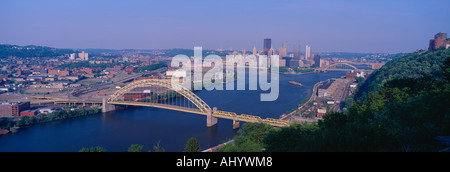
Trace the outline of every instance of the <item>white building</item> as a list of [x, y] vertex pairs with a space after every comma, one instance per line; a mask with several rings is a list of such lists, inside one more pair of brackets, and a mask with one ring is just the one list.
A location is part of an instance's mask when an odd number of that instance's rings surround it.
[[88, 61], [88, 53], [85, 53], [83, 50], [82, 52], [78, 54], [78, 55], [81, 60]]
[[310, 60], [311, 56], [310, 46], [308, 45], [306, 45], [305, 56], [305, 60]]
[[362, 72], [357, 72], [356, 78], [357, 77], [364, 77], [365, 73], [361, 71]]
[[187, 75], [186, 76], [186, 71], [180, 71], [176, 70], [178, 71], [168, 71], [166, 72], [166, 76], [179, 77], [186, 77]]
[[76, 55], [77, 54], [74, 53], [70, 54], [69, 60], [70, 59], [71, 60], [75, 60]]
[[55, 111], [55, 109], [53, 108], [43, 108], [38, 110], [40, 111], [38, 112], [43, 113], [51, 113]]

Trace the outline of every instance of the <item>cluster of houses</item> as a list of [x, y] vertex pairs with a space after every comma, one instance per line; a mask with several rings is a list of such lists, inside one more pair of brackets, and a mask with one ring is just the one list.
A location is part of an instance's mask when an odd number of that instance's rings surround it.
[[124, 71], [130, 73], [134, 71], [134, 67], [130, 66], [126, 67], [121, 65], [117, 65], [112, 67], [102, 68], [79, 67], [75, 68], [61, 68], [60, 65], [65, 64], [53, 59], [46, 60], [47, 65], [42, 65], [30, 59], [26, 60], [12, 57], [13, 58], [4, 59], [0, 60], [6, 65], [0, 66], [0, 87], [0, 91], [8, 91], [8, 89], [16, 90], [18, 88], [28, 87], [31, 88], [60, 88], [58, 89], [76, 87], [82, 86], [79, 84], [73, 84], [78, 80], [86, 78], [113, 78], [119, 73]]

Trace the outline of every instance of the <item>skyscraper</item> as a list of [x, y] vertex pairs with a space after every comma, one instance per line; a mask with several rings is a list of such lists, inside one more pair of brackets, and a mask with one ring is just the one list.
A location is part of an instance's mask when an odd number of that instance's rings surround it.
[[292, 59], [297, 60], [301, 60], [301, 46], [299, 45], [294, 45], [294, 58]]
[[268, 51], [270, 50], [271, 46], [271, 40], [270, 38], [266, 38], [265, 40], [264, 38], [263, 51], [263, 55], [268, 55]]
[[310, 46], [308, 45], [306, 45], [305, 56], [305, 60], [310, 60], [311, 55]]
[[279, 56], [280, 58], [288, 56], [287, 55], [287, 42], [283, 42], [282, 46], [283, 47], [279, 48]]
[[85, 60], [86, 62], [88, 59], [88, 53], [85, 53], [83, 50], [80, 54], [79, 52], [78, 55], [81, 60]]
[[318, 68], [320, 68], [320, 56], [319, 55], [315, 55], [314, 58], [314, 63], [313, 67]]
[[288, 56], [287, 55], [287, 49], [285, 48], [279, 48], [279, 54], [280, 58]]
[[272, 55], [276, 55], [276, 53], [274, 49], [273, 48], [270, 48], [269, 52], [268, 50], [267, 61], [268, 66], [271, 66], [271, 61]]
[[257, 51], [256, 46], [254, 46], [253, 49], [253, 55], [255, 55], [256, 57]]

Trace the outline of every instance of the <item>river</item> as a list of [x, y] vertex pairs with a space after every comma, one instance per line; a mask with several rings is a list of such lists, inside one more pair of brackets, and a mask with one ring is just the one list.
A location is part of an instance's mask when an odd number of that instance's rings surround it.
[[[19, 132], [0, 136], [0, 152], [69, 152], [78, 151], [83, 147], [102, 146], [109, 152], [117, 152], [126, 151], [131, 144], [142, 144], [146, 150], [152, 149], [154, 145], [158, 144], [168, 152], [181, 152], [189, 138], [194, 137], [198, 140], [202, 150], [225, 142], [233, 137], [238, 132], [232, 129], [232, 120], [219, 119], [217, 126], [206, 128], [206, 116], [150, 107], [139, 107], [65, 120], [55, 121], [21, 128]], [[346, 74], [342, 72], [329, 72], [327, 73], [312, 73], [300, 75], [288, 75], [280, 74], [279, 95], [277, 101], [267, 102], [260, 102], [260, 95], [263, 91], [259, 90], [251, 91], [247, 90], [221, 91], [216, 90], [212, 91], [202, 90], [195, 93], [211, 107], [216, 107], [220, 110], [259, 116], [263, 118], [279, 118], [281, 114], [293, 109], [303, 100], [310, 97], [312, 88], [315, 83], [332, 78], [336, 78]], [[295, 81], [303, 84], [302, 87], [291, 84], [288, 81]]]

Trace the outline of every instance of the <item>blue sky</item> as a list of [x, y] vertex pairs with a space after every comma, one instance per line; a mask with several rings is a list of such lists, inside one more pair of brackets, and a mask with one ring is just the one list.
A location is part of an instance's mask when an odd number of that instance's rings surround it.
[[245, 49], [250, 50], [255, 46], [262, 50], [263, 38], [272, 38], [272, 46], [279, 49], [283, 41], [287, 41], [291, 52], [294, 44], [301, 44], [303, 49], [306, 44], [311, 45], [312, 51], [327, 52], [410, 52], [417, 49], [426, 49], [431, 38], [438, 32], [450, 32], [450, 0], [379, 0], [375, 1], [365, 0], [257, 0], [167, 0], [149, 1], [129, 0], [125, 1], [105, 0], [39, 0], [0, 0], [0, 43], [23, 45], [42, 45], [61, 48], [154, 49], [183, 48], [193, 49], [194, 46], [202, 46], [206, 49], [218, 49], [216, 48], [239, 50]]

